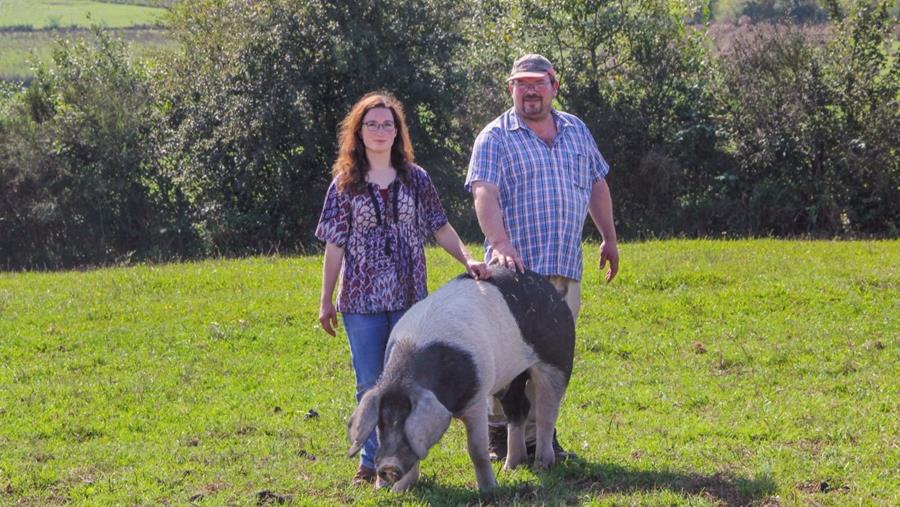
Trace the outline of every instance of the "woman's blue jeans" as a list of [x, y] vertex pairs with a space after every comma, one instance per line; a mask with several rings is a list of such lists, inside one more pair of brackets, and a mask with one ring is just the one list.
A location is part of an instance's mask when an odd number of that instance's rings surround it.
[[[391, 330], [406, 310], [399, 310], [367, 314], [355, 313], [342, 313], [342, 318], [349, 342], [354, 370], [356, 377], [356, 397], [358, 402], [366, 391], [374, 386], [383, 370], [386, 346]], [[371, 468], [375, 468], [375, 456], [378, 446], [377, 435], [374, 430], [365, 443], [361, 452], [361, 464]]]

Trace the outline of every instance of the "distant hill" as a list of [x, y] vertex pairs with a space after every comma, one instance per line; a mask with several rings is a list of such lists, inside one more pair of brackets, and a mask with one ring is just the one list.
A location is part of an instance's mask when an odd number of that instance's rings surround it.
[[[711, 15], [714, 20], [736, 22], [744, 16], [755, 22], [760, 21], [780, 19], [788, 19], [802, 23], [816, 23], [826, 21], [828, 17], [826, 2], [819, 0], [711, 0]], [[854, 0], [838, 0], [838, 4], [845, 13], [849, 10]], [[891, 12], [895, 19], [900, 19], [900, 2], [895, 2]]]

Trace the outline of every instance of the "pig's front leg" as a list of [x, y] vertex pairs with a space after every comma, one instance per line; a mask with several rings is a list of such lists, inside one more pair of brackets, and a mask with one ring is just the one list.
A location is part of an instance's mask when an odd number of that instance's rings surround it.
[[497, 486], [496, 479], [490, 462], [488, 448], [488, 420], [487, 399], [481, 399], [468, 408], [461, 418], [466, 428], [467, 434], [467, 444], [468, 452], [474, 466], [479, 490], [486, 491]]

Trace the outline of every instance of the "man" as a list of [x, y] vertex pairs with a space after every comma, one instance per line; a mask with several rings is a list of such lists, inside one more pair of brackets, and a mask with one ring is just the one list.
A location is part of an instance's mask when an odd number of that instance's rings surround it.
[[[581, 243], [583, 224], [588, 212], [602, 236], [599, 265], [602, 271], [609, 262], [606, 278], [607, 284], [617, 275], [619, 262], [610, 191], [605, 179], [609, 169], [586, 125], [573, 115], [554, 110], [551, 104], [560, 89], [553, 63], [541, 55], [528, 54], [515, 61], [507, 83], [513, 106], [483, 129], [475, 141], [466, 180], [466, 188], [473, 193], [476, 214], [485, 238], [485, 260], [521, 271], [527, 268], [546, 276], [564, 298], [577, 320], [581, 299], [582, 251]], [[494, 404], [491, 420], [491, 459], [502, 460], [506, 453], [506, 421], [498, 402]], [[535, 437], [533, 424], [527, 424], [526, 438], [531, 452]], [[554, 436], [554, 448], [559, 459], [567, 456]]]

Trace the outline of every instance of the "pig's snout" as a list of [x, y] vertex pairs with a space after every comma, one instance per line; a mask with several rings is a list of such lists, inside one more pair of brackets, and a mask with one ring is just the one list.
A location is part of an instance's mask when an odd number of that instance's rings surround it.
[[403, 477], [404, 473], [399, 463], [392, 461], [385, 463], [378, 467], [377, 472], [380, 479], [388, 484], [393, 484], [400, 480]]

